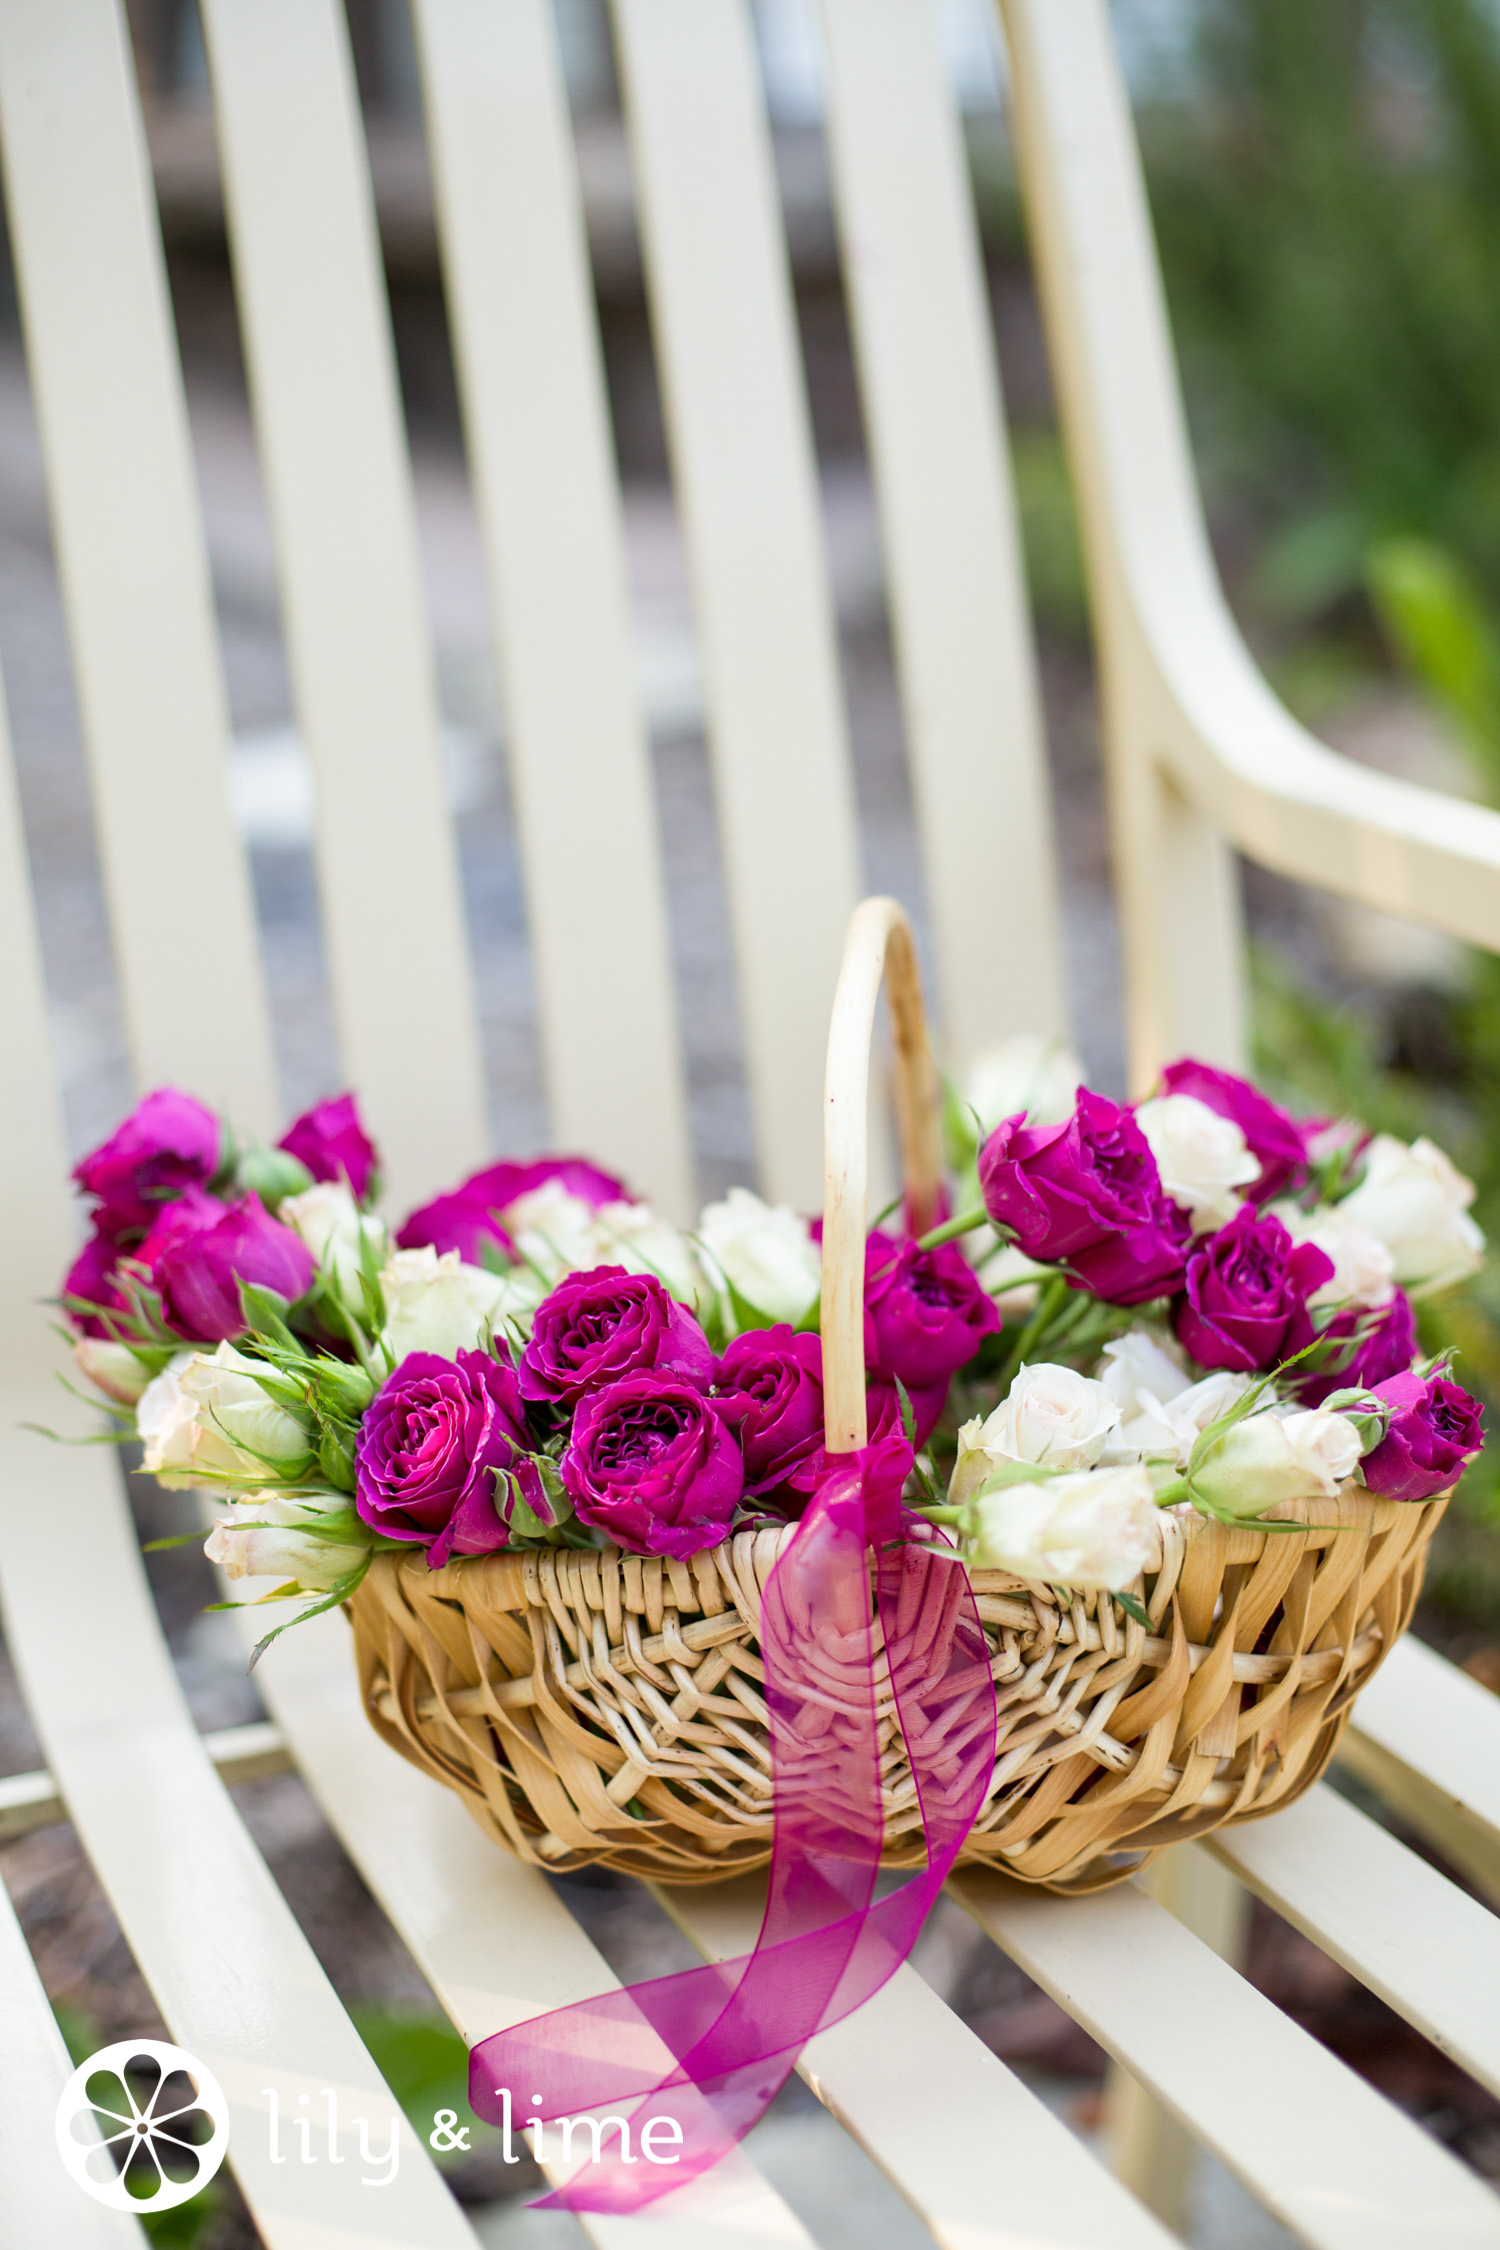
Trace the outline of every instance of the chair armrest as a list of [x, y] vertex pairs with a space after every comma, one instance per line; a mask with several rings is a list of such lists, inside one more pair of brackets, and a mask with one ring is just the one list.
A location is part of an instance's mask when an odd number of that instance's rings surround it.
[[1500, 814], [1361, 767], [1320, 744], [1281, 707], [1254, 665], [1225, 604], [1202, 520], [1137, 146], [1104, 0], [1002, 0], [1015, 86], [1015, 125], [1034, 248], [1088, 558], [1112, 758], [1127, 782], [1145, 766], [1164, 771], [1212, 828], [1276, 871], [1500, 950]]

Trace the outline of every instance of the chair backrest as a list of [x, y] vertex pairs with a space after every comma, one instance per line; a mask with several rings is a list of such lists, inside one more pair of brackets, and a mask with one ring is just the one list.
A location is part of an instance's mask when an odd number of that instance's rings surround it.
[[[483, 1154], [486, 1139], [473, 987], [442, 782], [431, 648], [419, 584], [411, 481], [348, 38], [337, 0], [204, 0], [202, 11], [241, 327], [272, 517], [295, 712], [316, 772], [319, 893], [345, 1079], [359, 1087], [391, 1160], [393, 1202], [440, 1185]], [[413, 11], [465, 428], [484, 537], [555, 1143], [594, 1148], [681, 1217], [693, 1204], [685, 1093], [651, 773], [630, 658], [622, 532], [576, 168], [548, 0], [416, 0]], [[0, 11], [0, 116], [9, 211], [133, 1060], [140, 1078], [189, 1084], [259, 1128], [275, 1115], [270, 1031], [250, 893], [226, 787], [226, 700], [139, 108], [115, 0], [6, 0]], [[615, 23], [677, 501], [686, 531], [760, 1179], [771, 1194], [816, 1201], [823, 1044], [843, 925], [862, 886], [852, 773], [806, 398], [769, 133], [746, 0], [619, 0]], [[955, 1061], [1011, 1029], [1064, 1030], [1066, 1011], [1038, 703], [981, 255], [936, 29], [922, 0], [830, 0], [825, 12], [834, 189], [885, 550], [927, 903], [937, 1013]], [[1025, 980], [995, 973], [1025, 930]]]

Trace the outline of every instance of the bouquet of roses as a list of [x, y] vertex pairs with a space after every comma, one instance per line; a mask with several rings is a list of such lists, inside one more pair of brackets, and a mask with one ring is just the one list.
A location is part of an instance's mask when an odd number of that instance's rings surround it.
[[[206, 1550], [231, 1578], [269, 1578], [317, 1611], [347, 1600], [377, 1552], [422, 1549], [429, 1567], [505, 1548], [567, 1545], [685, 1558], [749, 1526], [797, 1518], [824, 1470], [819, 1224], [737, 1187], [682, 1233], [590, 1161], [566, 1156], [494, 1164], [410, 1215], [392, 1237], [376, 1209], [379, 1162], [350, 1095], [318, 1104], [271, 1149], [246, 1140], [188, 1095], [153, 1092], [74, 1175], [93, 1205], [93, 1232], [61, 1290], [81, 1371], [132, 1420], [149, 1472], [227, 1503]], [[1484, 1252], [1467, 1183], [1430, 1141], [1405, 1145], [1343, 1122], [1299, 1124], [1242, 1080], [1191, 1061], [1170, 1066], [1150, 1100], [1124, 1107], [1081, 1087], [1066, 1058], [1019, 1040], [990, 1057], [947, 1111], [957, 1213], [920, 1238], [878, 1223], [865, 1249], [865, 1345], [871, 1438], [907, 1447], [909, 1507], [954, 1532], [968, 1560], [1049, 1585], [1124, 1588], [1146, 1564], [1160, 1507], [1260, 1520], [1281, 1501], [1329, 1496], [1351, 1478], [1389, 1499], [1420, 1500], [1448, 1488], [1482, 1444], [1480, 1406], [1419, 1350], [1412, 1299], [1470, 1273]]]

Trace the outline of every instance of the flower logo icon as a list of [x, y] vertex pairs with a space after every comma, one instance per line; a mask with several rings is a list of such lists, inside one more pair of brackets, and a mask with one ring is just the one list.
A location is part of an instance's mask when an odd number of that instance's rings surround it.
[[229, 2127], [228, 2104], [216, 2080], [195, 2057], [172, 2045], [149, 2039], [135, 2039], [104, 2048], [82, 2063], [63, 2088], [56, 2114], [56, 2137], [63, 2164], [76, 2183], [99, 2204], [140, 2213], [164, 2212], [188, 2200], [216, 2174], [227, 2149]]

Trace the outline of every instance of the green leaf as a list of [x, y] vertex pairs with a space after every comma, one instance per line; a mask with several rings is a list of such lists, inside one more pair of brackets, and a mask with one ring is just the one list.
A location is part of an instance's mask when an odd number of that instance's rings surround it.
[[1150, 1630], [1152, 1622], [1148, 1613], [1136, 1596], [1123, 1590], [1117, 1589], [1112, 1591], [1111, 1599], [1138, 1623]]

